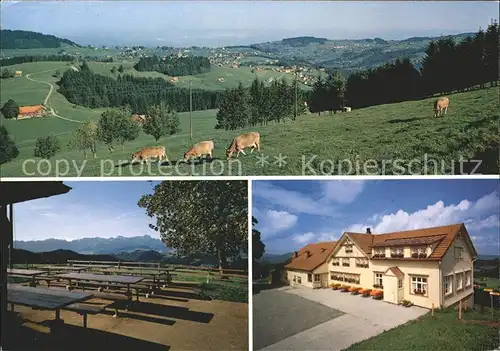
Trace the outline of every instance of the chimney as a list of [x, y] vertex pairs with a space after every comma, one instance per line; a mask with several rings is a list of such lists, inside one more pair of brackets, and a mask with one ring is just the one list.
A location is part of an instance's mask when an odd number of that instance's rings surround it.
[[293, 258], [297, 258], [298, 256], [298, 252], [296, 251], [294, 251], [293, 256]]
[[311, 253], [308, 249], [306, 252], [307, 256], [307, 258], [311, 257]]
[[372, 234], [371, 231], [372, 230], [368, 227], [367, 229], [366, 227], [366, 234]]

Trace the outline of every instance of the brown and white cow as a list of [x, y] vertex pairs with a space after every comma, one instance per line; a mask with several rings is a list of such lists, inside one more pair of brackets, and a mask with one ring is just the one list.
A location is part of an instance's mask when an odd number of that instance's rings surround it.
[[138, 161], [147, 163], [150, 158], [158, 158], [158, 162], [161, 163], [164, 158], [167, 161], [169, 161], [166, 154], [166, 148], [163, 146], [155, 146], [153, 147], [146, 147], [132, 154], [130, 163], [132, 164]]
[[434, 103], [434, 117], [438, 117], [443, 116], [445, 115], [449, 106], [449, 98], [447, 97], [439, 97]]
[[214, 148], [214, 144], [213, 141], [201, 141], [189, 149], [184, 155], [184, 162], [186, 162], [193, 157], [194, 158], [200, 158], [204, 156], [204, 155], [208, 155], [211, 159], [212, 157]]
[[234, 138], [228, 149], [226, 149], [226, 156], [228, 161], [236, 150], [238, 158], [240, 152], [246, 155], [243, 148], [251, 147], [251, 154], [256, 147], [260, 153], [260, 134], [256, 132], [251, 132], [246, 134], [242, 134]]

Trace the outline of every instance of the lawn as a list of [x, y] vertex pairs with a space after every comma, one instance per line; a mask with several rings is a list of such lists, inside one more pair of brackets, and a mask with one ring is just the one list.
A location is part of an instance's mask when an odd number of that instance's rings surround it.
[[[78, 123], [52, 117], [40, 119], [1, 121], [13, 136], [20, 149], [19, 158], [2, 165], [2, 176], [130, 176], [245, 175], [270, 175], [425, 174], [426, 170], [422, 166], [425, 153], [430, 164], [426, 174], [447, 174], [458, 171], [459, 157], [483, 160], [481, 172], [493, 174], [498, 172], [498, 151], [494, 151], [499, 141], [498, 127], [499, 117], [498, 97], [499, 87], [449, 95], [451, 103], [447, 116], [439, 119], [432, 118], [432, 99], [428, 99], [376, 106], [360, 109], [347, 113], [298, 116], [297, 121], [229, 131], [215, 130], [217, 110], [193, 111], [193, 139], [189, 139], [189, 113], [179, 113], [181, 132], [175, 135], [161, 138], [159, 144], [166, 146], [169, 159], [172, 163], [166, 163], [159, 167], [155, 164], [129, 166], [128, 161], [132, 153], [146, 146], [156, 145], [153, 137], [143, 133], [135, 140], [126, 144], [123, 151], [119, 146], [112, 155], [103, 144], [98, 145], [97, 157], [85, 160], [82, 153], [66, 147]], [[261, 153], [243, 155], [229, 162], [225, 161], [225, 149], [237, 134], [257, 130], [261, 135]], [[60, 93], [54, 92], [48, 102], [59, 115], [76, 121], [97, 120], [104, 109], [90, 109], [72, 105]], [[40, 159], [33, 159], [33, 151], [36, 138], [51, 133], [57, 134], [63, 148], [50, 162], [36, 163]], [[189, 164], [177, 163], [192, 144], [202, 140], [213, 140], [215, 144], [215, 161]], [[2, 89], [1, 101], [12, 95], [23, 96], [18, 90], [29, 91], [35, 85], [42, 93], [37, 92], [29, 103], [38, 103], [48, 91], [48, 86], [24, 79], [23, 86], [13, 86], [8, 90]], [[27, 71], [34, 69], [30, 65], [35, 65], [41, 70], [58, 68], [52, 63], [33, 63], [28, 65]], [[33, 75], [33, 78], [53, 83], [52, 71]], [[35, 160], [23, 169], [23, 162], [28, 159]], [[413, 159], [412, 168], [406, 167]], [[281, 154], [283, 163], [277, 163]], [[103, 67], [109, 64], [95, 64]], [[64, 62], [61, 67], [68, 69]]]
[[482, 287], [484, 288], [500, 288], [500, 279], [496, 278], [485, 277], [477, 278], [476, 276], [475, 281], [476, 282], [483, 283], [487, 285], [485, 286]]
[[493, 316], [490, 312], [481, 313], [476, 311], [463, 312], [463, 321], [458, 320], [457, 312], [452, 309], [447, 309], [435, 313], [435, 318], [429, 313], [418, 319], [351, 346], [344, 351], [371, 350], [382, 350], [386, 351], [395, 350], [415, 351], [426, 350], [476, 350], [493, 350], [500, 345], [498, 330], [498, 326], [492, 326], [466, 323], [465, 321], [474, 320], [498, 321], [500, 314], [497, 310]]

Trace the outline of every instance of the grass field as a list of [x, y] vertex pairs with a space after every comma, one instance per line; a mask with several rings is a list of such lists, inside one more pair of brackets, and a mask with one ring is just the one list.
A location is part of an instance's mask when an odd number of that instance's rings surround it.
[[475, 282], [476, 281], [480, 283], [484, 283], [486, 284], [485, 288], [491, 288], [495, 289], [496, 288], [500, 288], [500, 279], [496, 278], [482, 277], [484, 278], [475, 278]]
[[[460, 157], [482, 159], [487, 166], [486, 171], [493, 173], [498, 173], [498, 153], [491, 152], [498, 143], [499, 104], [498, 97], [500, 89], [497, 87], [450, 95], [451, 104], [448, 113], [444, 118], [436, 119], [432, 117], [432, 99], [376, 106], [333, 115], [306, 115], [298, 117], [297, 121], [232, 131], [214, 130], [216, 110], [200, 111], [193, 112], [193, 141], [189, 137], [189, 113], [180, 113], [181, 133], [162, 138], [159, 143], [166, 146], [169, 159], [174, 162], [159, 167], [155, 164], [129, 166], [127, 162], [132, 153], [143, 147], [155, 145], [154, 138], [143, 133], [134, 141], [126, 144], [123, 151], [118, 147], [111, 155], [104, 144], [98, 145], [97, 158], [84, 160], [82, 152], [66, 149], [73, 130], [80, 124], [54, 117], [18, 121], [1, 119], [20, 148], [20, 157], [1, 166], [1, 176], [102, 176], [237, 175], [303, 175], [352, 174], [382, 174], [382, 159], [385, 164], [385, 174], [405, 174], [426, 173], [422, 168], [414, 164], [412, 169], [399, 167], [413, 160], [422, 161], [424, 153], [430, 159], [440, 161], [437, 168], [429, 167], [427, 174], [456, 172]], [[49, 91], [48, 85], [29, 81], [23, 77], [12, 80], [2, 80], [0, 103], [5, 102], [9, 97], [18, 96], [28, 103], [39, 103]], [[225, 149], [236, 135], [250, 131], [258, 131], [261, 135], [261, 153], [243, 155], [228, 163], [225, 159]], [[48, 102], [59, 115], [76, 121], [97, 120], [104, 109], [93, 110], [72, 105], [61, 95], [55, 91]], [[202, 140], [213, 140], [215, 144], [215, 161], [195, 164], [176, 163], [192, 144]], [[50, 133], [58, 134], [63, 149], [50, 162], [36, 163], [41, 160], [32, 157], [36, 138]], [[66, 63], [39, 62], [22, 65], [24, 72], [45, 72], [31, 75], [33, 79], [54, 83], [53, 72], [56, 68], [69, 69]], [[28, 159], [34, 159], [23, 170], [23, 162]], [[354, 171], [349, 172], [347, 161], [351, 162]], [[267, 158], [263, 167], [259, 155]], [[374, 161], [378, 161], [379, 168], [373, 169]], [[278, 165], [280, 154], [286, 158]], [[61, 160], [68, 160], [70, 167], [63, 164]], [[356, 163], [361, 166], [356, 172]]]
[[458, 320], [458, 313], [452, 309], [436, 312], [434, 317], [429, 313], [416, 320], [351, 346], [344, 351], [371, 350], [382, 350], [386, 351], [395, 350], [417, 351], [424, 350], [493, 350], [499, 346], [498, 326], [467, 323], [466, 321], [483, 321], [498, 322], [500, 314], [497, 310], [493, 315], [488, 311], [484, 313], [476, 311], [470, 311], [463, 313], [463, 321]]

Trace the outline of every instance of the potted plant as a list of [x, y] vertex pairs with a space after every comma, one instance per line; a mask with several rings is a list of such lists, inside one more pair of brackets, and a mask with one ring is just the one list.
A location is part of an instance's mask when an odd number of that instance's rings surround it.
[[372, 290], [370, 294], [370, 297], [371, 295], [373, 299], [382, 299], [383, 297], [383, 291], [381, 290]]
[[369, 297], [372, 290], [370, 289], [362, 289], [358, 292], [364, 297]]
[[352, 295], [358, 295], [360, 288], [358, 287], [353, 287], [349, 289], [351, 290], [350, 291]]
[[343, 292], [348, 292], [350, 287], [351, 286], [344, 285], [340, 287], [340, 291]]
[[332, 289], [334, 290], [338, 290], [340, 288], [341, 284], [335, 283], [336, 284], [332, 284]]
[[401, 303], [401, 305], [405, 307], [409, 307], [413, 306], [413, 303], [407, 300], [403, 300]]

